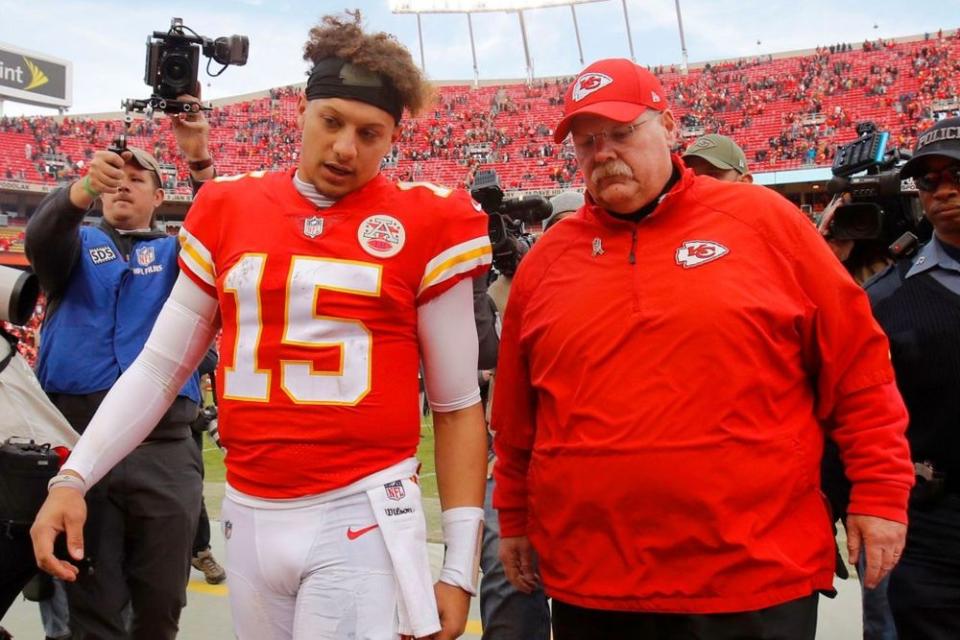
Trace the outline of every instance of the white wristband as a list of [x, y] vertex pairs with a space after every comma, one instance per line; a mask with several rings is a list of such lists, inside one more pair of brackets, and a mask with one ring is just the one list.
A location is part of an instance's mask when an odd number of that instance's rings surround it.
[[442, 523], [443, 535], [446, 548], [443, 566], [439, 581], [456, 586], [473, 595], [477, 595], [478, 577], [484, 520], [484, 510], [479, 507], [457, 507], [442, 512]]
[[85, 495], [87, 489], [84, 479], [72, 474], [61, 473], [51, 478], [48, 482], [48, 491], [55, 487], [70, 487], [79, 491], [81, 495]]

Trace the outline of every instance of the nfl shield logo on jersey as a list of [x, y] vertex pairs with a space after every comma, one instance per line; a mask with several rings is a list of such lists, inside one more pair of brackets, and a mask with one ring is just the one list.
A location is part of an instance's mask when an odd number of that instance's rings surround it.
[[405, 497], [405, 491], [401, 480], [398, 480], [384, 485], [387, 497], [391, 500], [398, 501]]
[[155, 248], [151, 246], [142, 246], [137, 249], [137, 261], [140, 266], [146, 267], [153, 263], [155, 259]]
[[314, 238], [318, 236], [322, 233], [324, 224], [324, 219], [317, 216], [313, 216], [304, 220], [303, 233], [309, 238]]

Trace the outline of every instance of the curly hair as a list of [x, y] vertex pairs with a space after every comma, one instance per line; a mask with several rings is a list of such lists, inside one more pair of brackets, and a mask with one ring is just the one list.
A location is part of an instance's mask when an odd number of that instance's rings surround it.
[[362, 32], [360, 11], [346, 11], [344, 16], [327, 15], [322, 18], [320, 23], [310, 30], [309, 38], [305, 45], [303, 59], [315, 65], [324, 58], [336, 57], [380, 75], [392, 84], [406, 109], [415, 117], [434, 99], [434, 89], [415, 64], [410, 53], [393, 35], [382, 32], [370, 34]]

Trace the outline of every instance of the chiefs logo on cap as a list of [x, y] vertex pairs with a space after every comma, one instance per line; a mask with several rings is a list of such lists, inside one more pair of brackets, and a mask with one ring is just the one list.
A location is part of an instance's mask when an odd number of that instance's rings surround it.
[[583, 99], [600, 89], [612, 83], [613, 79], [608, 75], [592, 72], [583, 75], [578, 78], [573, 87], [572, 98], [575, 102]]

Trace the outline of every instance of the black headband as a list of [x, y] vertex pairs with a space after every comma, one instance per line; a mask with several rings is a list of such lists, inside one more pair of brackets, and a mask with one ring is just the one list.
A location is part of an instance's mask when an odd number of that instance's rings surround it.
[[403, 103], [398, 93], [387, 79], [377, 74], [338, 58], [330, 57], [319, 61], [310, 72], [305, 93], [308, 100], [324, 98], [341, 98], [359, 100], [388, 112], [398, 124], [403, 111]]

